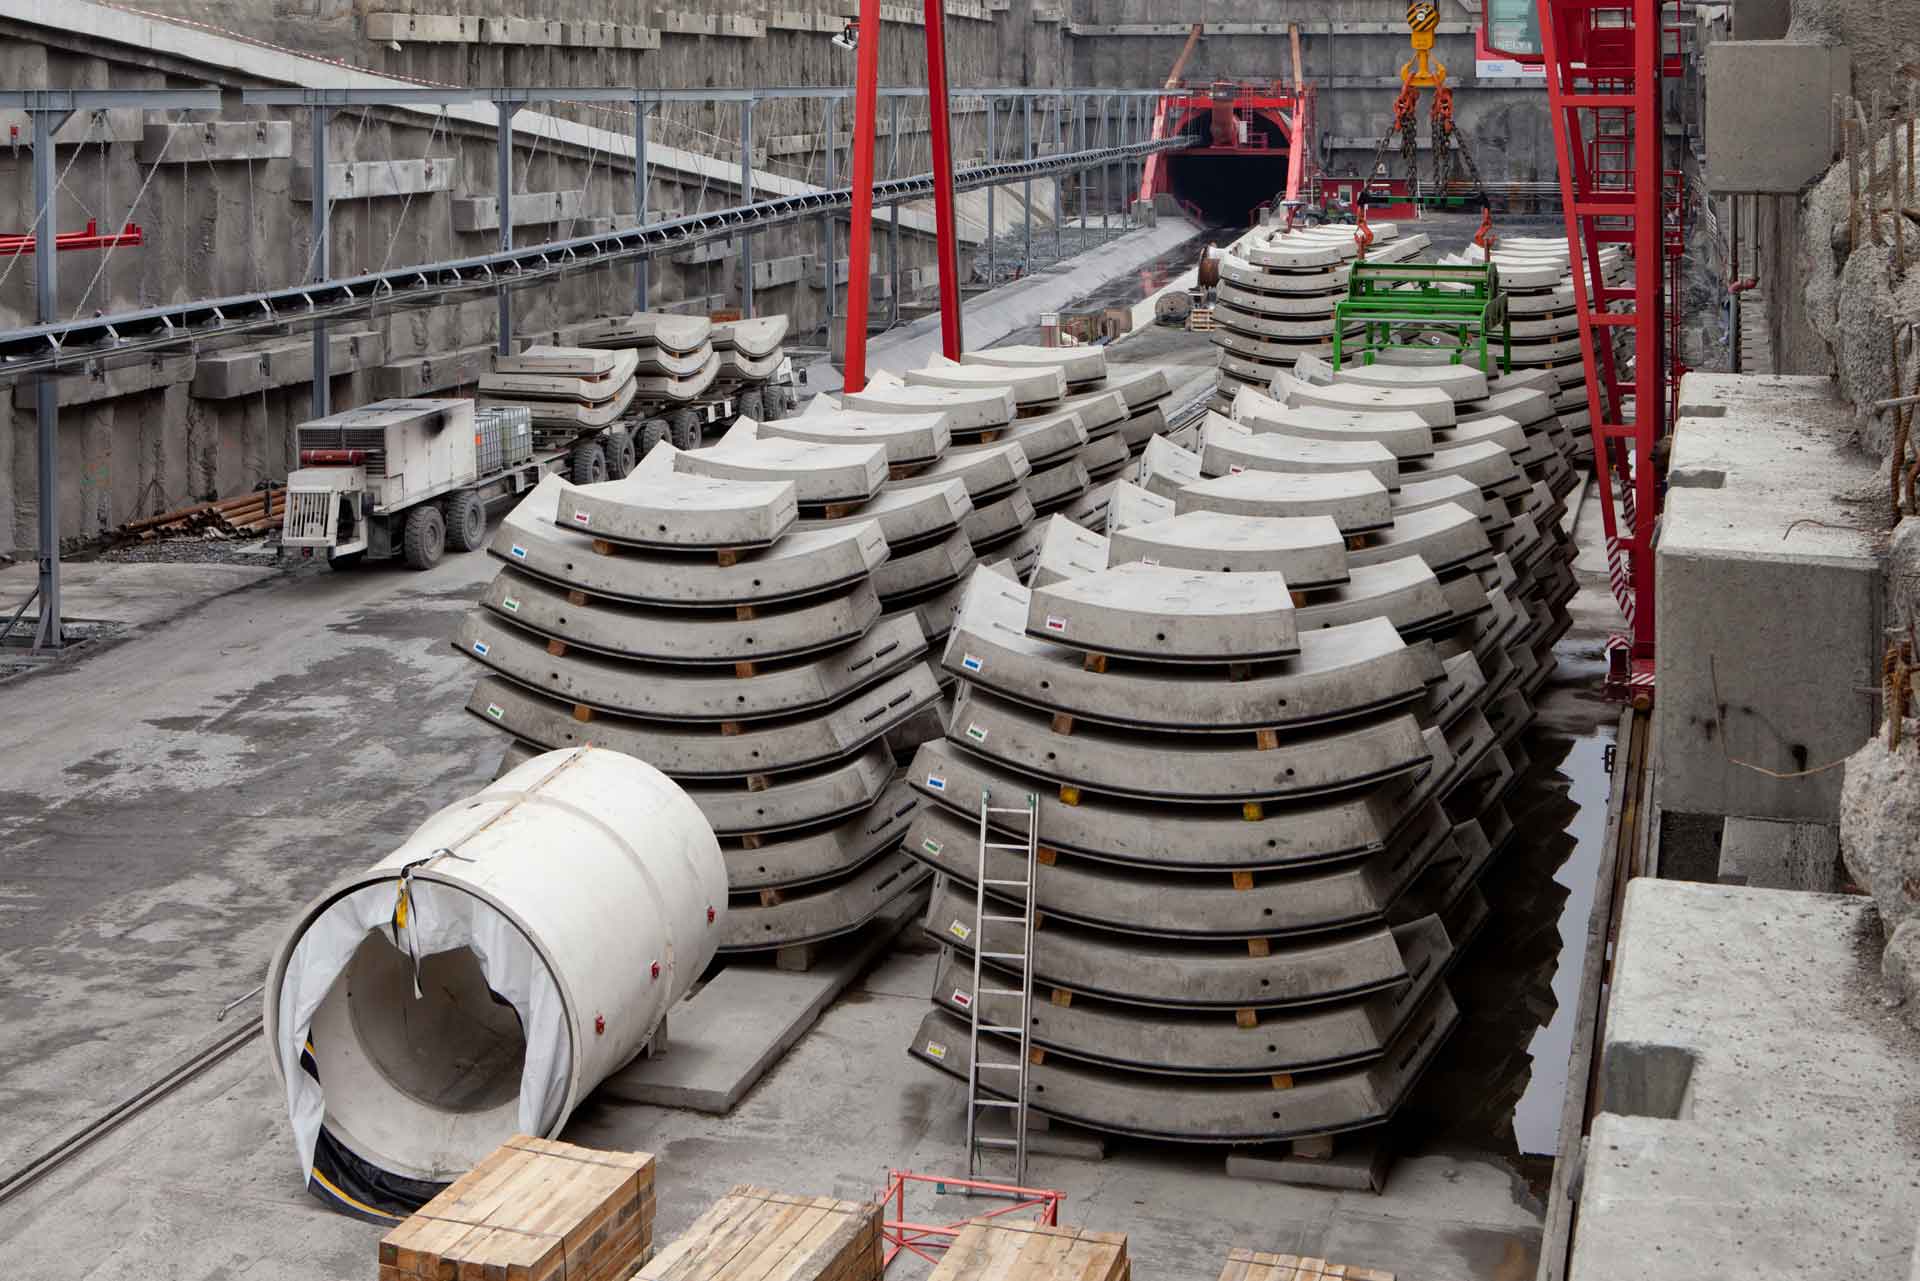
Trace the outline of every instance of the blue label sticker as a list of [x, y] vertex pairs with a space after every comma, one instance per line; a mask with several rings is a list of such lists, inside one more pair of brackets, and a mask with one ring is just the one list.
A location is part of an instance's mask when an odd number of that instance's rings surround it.
[[945, 791], [947, 786], [946, 780], [942, 777], [931, 774], [927, 776], [926, 784], [929, 789], [939, 791]]
[[983, 662], [979, 657], [969, 654], [964, 654], [962, 660], [962, 666], [966, 671], [978, 673], [983, 667]]
[[528, 554], [527, 549], [520, 545], [515, 544], [510, 546], [510, 553], [513, 557], [525, 560]]
[[475, 641], [472, 646], [472, 649], [475, 654], [483, 657], [487, 655], [489, 651], [489, 646], [483, 641]]

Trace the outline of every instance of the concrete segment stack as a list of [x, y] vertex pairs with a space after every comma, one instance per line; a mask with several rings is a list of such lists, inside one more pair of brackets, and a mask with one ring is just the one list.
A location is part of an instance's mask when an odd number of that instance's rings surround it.
[[530, 344], [516, 354], [497, 356], [492, 371], [480, 376], [478, 408], [523, 408], [528, 412], [534, 430], [569, 434], [611, 426], [627, 413], [636, 395], [637, 352]]
[[[1541, 374], [1489, 382], [1474, 370], [1374, 367], [1337, 374], [1311, 357], [1269, 395], [1241, 391], [1232, 418], [1210, 414], [1196, 452], [1156, 439], [1112, 497], [1106, 537], [1051, 519], [1030, 588], [983, 568], [972, 575], [941, 664], [961, 682], [944, 741], [923, 744], [908, 777], [927, 802], [908, 831], [907, 852], [945, 874], [926, 927], [945, 946], [930, 1012], [910, 1048], [930, 1064], [965, 1074], [973, 949], [1018, 950], [1018, 936], [973, 938], [981, 791], [1005, 806], [1036, 794], [1039, 812], [1034, 1038], [1045, 1054], [1030, 1070], [1032, 1108], [1099, 1129], [1205, 1143], [1303, 1139], [1385, 1121], [1457, 1018], [1440, 975], [1487, 915], [1475, 882], [1513, 830], [1502, 800], [1522, 764], [1532, 696], [1550, 673], [1572, 586], [1561, 496], [1571, 476]], [[1004, 1025], [1012, 1014], [989, 996], [982, 1021]], [[1019, 879], [1003, 854], [987, 876]]]
[[884, 616], [876, 584], [891, 555], [880, 520], [824, 520], [824, 507], [873, 502], [886, 478], [884, 447], [771, 439], [728, 442], [702, 451], [653, 450], [625, 480], [578, 487], [549, 476], [506, 518], [489, 550], [506, 564], [461, 626], [455, 645], [486, 668], [467, 709], [514, 735], [517, 753], [595, 743], [647, 760], [686, 789], [721, 839], [732, 893], [722, 951], [793, 947], [859, 927], [925, 877], [896, 847], [917, 801], [894, 776], [884, 737], [933, 704], [937, 690], [916, 616]]
[[785, 359], [784, 341], [790, 322], [785, 314], [715, 323], [712, 328], [712, 344], [719, 361], [718, 382], [737, 397], [739, 414], [762, 421], [783, 418], [787, 409], [784, 396], [767, 387]]
[[[1330, 354], [1335, 304], [1345, 297], [1350, 266], [1358, 251], [1353, 227], [1334, 225], [1289, 230], [1274, 226], [1255, 228], [1220, 257], [1212, 342], [1220, 347], [1219, 380], [1221, 399], [1230, 399], [1242, 386], [1265, 390], [1276, 372], [1290, 368], [1301, 354]], [[1375, 242], [1366, 252], [1369, 262], [1414, 261], [1430, 244], [1425, 234], [1402, 235], [1393, 223], [1372, 226]]]

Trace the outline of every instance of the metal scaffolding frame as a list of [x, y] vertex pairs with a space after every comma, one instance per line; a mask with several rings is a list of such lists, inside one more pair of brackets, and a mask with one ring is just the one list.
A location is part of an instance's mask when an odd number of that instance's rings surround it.
[[[269, 290], [62, 321], [57, 314], [57, 183], [52, 136], [74, 112], [120, 108], [163, 111], [220, 110], [224, 96], [219, 88], [0, 91], [0, 107], [28, 113], [34, 139], [36, 324], [0, 331], [0, 384], [33, 375], [37, 383], [39, 579], [23, 608], [39, 601], [35, 649], [57, 649], [66, 642], [61, 614], [58, 491], [58, 370], [100, 366], [114, 358], [266, 330], [311, 326], [313, 413], [330, 412], [328, 325], [387, 306], [437, 305], [465, 292], [492, 291], [497, 299], [500, 351], [512, 342], [512, 291], [629, 259], [636, 262], [635, 300], [643, 310], [649, 303], [648, 259], [740, 233], [743, 243], [742, 313], [754, 314], [750, 233], [816, 216], [827, 224], [854, 206], [852, 188], [834, 186], [754, 201], [753, 108], [760, 101], [817, 99], [832, 105], [853, 95], [853, 87], [680, 90], [562, 87], [291, 88], [242, 90], [243, 105], [308, 110], [311, 130], [313, 264], [308, 281]], [[498, 112], [496, 182], [500, 224], [497, 252], [340, 278], [331, 277], [327, 128], [332, 112], [343, 107], [442, 107], [490, 102]], [[593, 235], [515, 247], [511, 220], [513, 117], [534, 102], [620, 104], [632, 108], [636, 226]], [[648, 116], [662, 104], [739, 103], [741, 114], [740, 201], [731, 207], [647, 223]], [[952, 190], [972, 190], [1109, 167], [1185, 145], [1185, 139], [1141, 141], [972, 168], [952, 174]], [[989, 87], [956, 91], [992, 103], [1000, 99], [1053, 100], [1145, 98], [1156, 90]], [[938, 185], [929, 173], [872, 183], [872, 204], [891, 206], [896, 263], [899, 204], [934, 197]], [[877, 93], [894, 101], [927, 96], [924, 87], [878, 88]], [[830, 298], [835, 267], [830, 254], [826, 266]]]

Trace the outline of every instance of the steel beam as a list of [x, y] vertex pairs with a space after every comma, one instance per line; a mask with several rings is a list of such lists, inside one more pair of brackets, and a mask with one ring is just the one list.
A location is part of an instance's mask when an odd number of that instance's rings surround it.
[[[988, 186], [986, 197], [986, 225], [987, 285], [988, 289], [994, 288], [996, 265], [996, 187]], [[988, 163], [993, 164], [997, 160], [996, 139], [996, 126], [997, 108], [993, 100], [988, 100], [985, 130], [985, 141]]]
[[[1032, 257], [1033, 253], [1032, 240], [1033, 229], [1032, 216], [1033, 183], [1030, 175], [1023, 181], [1023, 235], [1024, 255], [1023, 274], [1031, 274], [1033, 269]], [[1033, 156], [1032, 113], [1032, 97], [1022, 99], [1021, 108], [1022, 160], [1031, 161]]]
[[[753, 120], [754, 100], [749, 98], [741, 101], [741, 169], [740, 202], [744, 205], [751, 205], [754, 200], [753, 167]], [[740, 269], [741, 279], [740, 294], [742, 317], [750, 319], [754, 317], [754, 270], [753, 237], [751, 230], [744, 230], [740, 237]]]
[[[331, 252], [328, 127], [333, 108], [325, 105], [315, 105], [310, 108], [310, 159], [313, 176], [311, 219], [312, 263], [308, 278], [314, 282], [326, 281], [332, 275]], [[314, 326], [312, 336], [312, 380], [310, 386], [310, 412], [315, 419], [330, 415], [330, 346], [325, 318], [320, 318]]]
[[958, 258], [958, 245], [954, 206], [956, 188], [951, 140], [950, 97], [947, 79], [944, 0], [924, 0], [932, 184], [935, 201], [943, 354], [957, 361], [964, 350]]
[[[889, 327], [899, 324], [902, 286], [901, 260], [899, 251], [900, 207], [897, 201], [889, 205], [889, 269], [891, 277]], [[887, 176], [890, 180], [897, 176], [897, 166], [900, 130], [900, 99], [896, 97], [890, 101], [890, 125]]]
[[[650, 108], [636, 100], [633, 105], [635, 150], [634, 165], [635, 205], [635, 226], [642, 226], [646, 223], [648, 211], [650, 170], [648, 159], [647, 121]], [[649, 307], [650, 259], [644, 256], [636, 259], [636, 311], [645, 312]]]
[[[523, 99], [497, 98], [496, 102], [498, 117], [496, 137], [496, 182], [497, 204], [500, 213], [499, 248], [503, 256], [513, 249], [511, 202], [513, 175], [513, 118], [525, 104]], [[510, 355], [513, 329], [511, 292], [503, 281], [496, 288], [498, 327], [496, 349], [500, 355]]]
[[[834, 214], [830, 209], [822, 218], [822, 256], [825, 269], [825, 313], [830, 325], [837, 313], [835, 279], [836, 271], [836, 240]], [[825, 134], [826, 144], [825, 171], [827, 186], [831, 188], [837, 186], [837, 144], [835, 136], [837, 125], [837, 99], [828, 99], [825, 109]]]
[[[38, 487], [38, 619], [35, 648], [57, 649], [65, 643], [61, 609], [57, 458], [59, 398], [57, 377], [48, 372], [38, 378], [36, 388], [37, 475]], [[57, 180], [53, 134], [71, 111], [54, 108], [32, 110], [34, 191], [37, 210], [35, 268], [36, 312], [41, 323], [50, 323], [57, 317]]]

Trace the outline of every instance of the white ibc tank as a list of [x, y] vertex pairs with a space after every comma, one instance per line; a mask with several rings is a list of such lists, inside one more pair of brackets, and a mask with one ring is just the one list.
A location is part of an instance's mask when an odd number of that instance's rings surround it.
[[440, 1183], [459, 1175], [514, 1132], [552, 1136], [597, 1083], [634, 1058], [715, 955], [726, 907], [727, 875], [716, 837], [697, 807], [676, 784], [646, 763], [602, 748], [541, 754], [429, 819], [398, 849], [366, 871], [343, 879], [300, 914], [272, 962], [265, 989], [264, 1020], [274, 1069], [284, 1084], [304, 1177], [326, 1183], [314, 1162], [320, 1131], [363, 1163], [407, 1182]]

